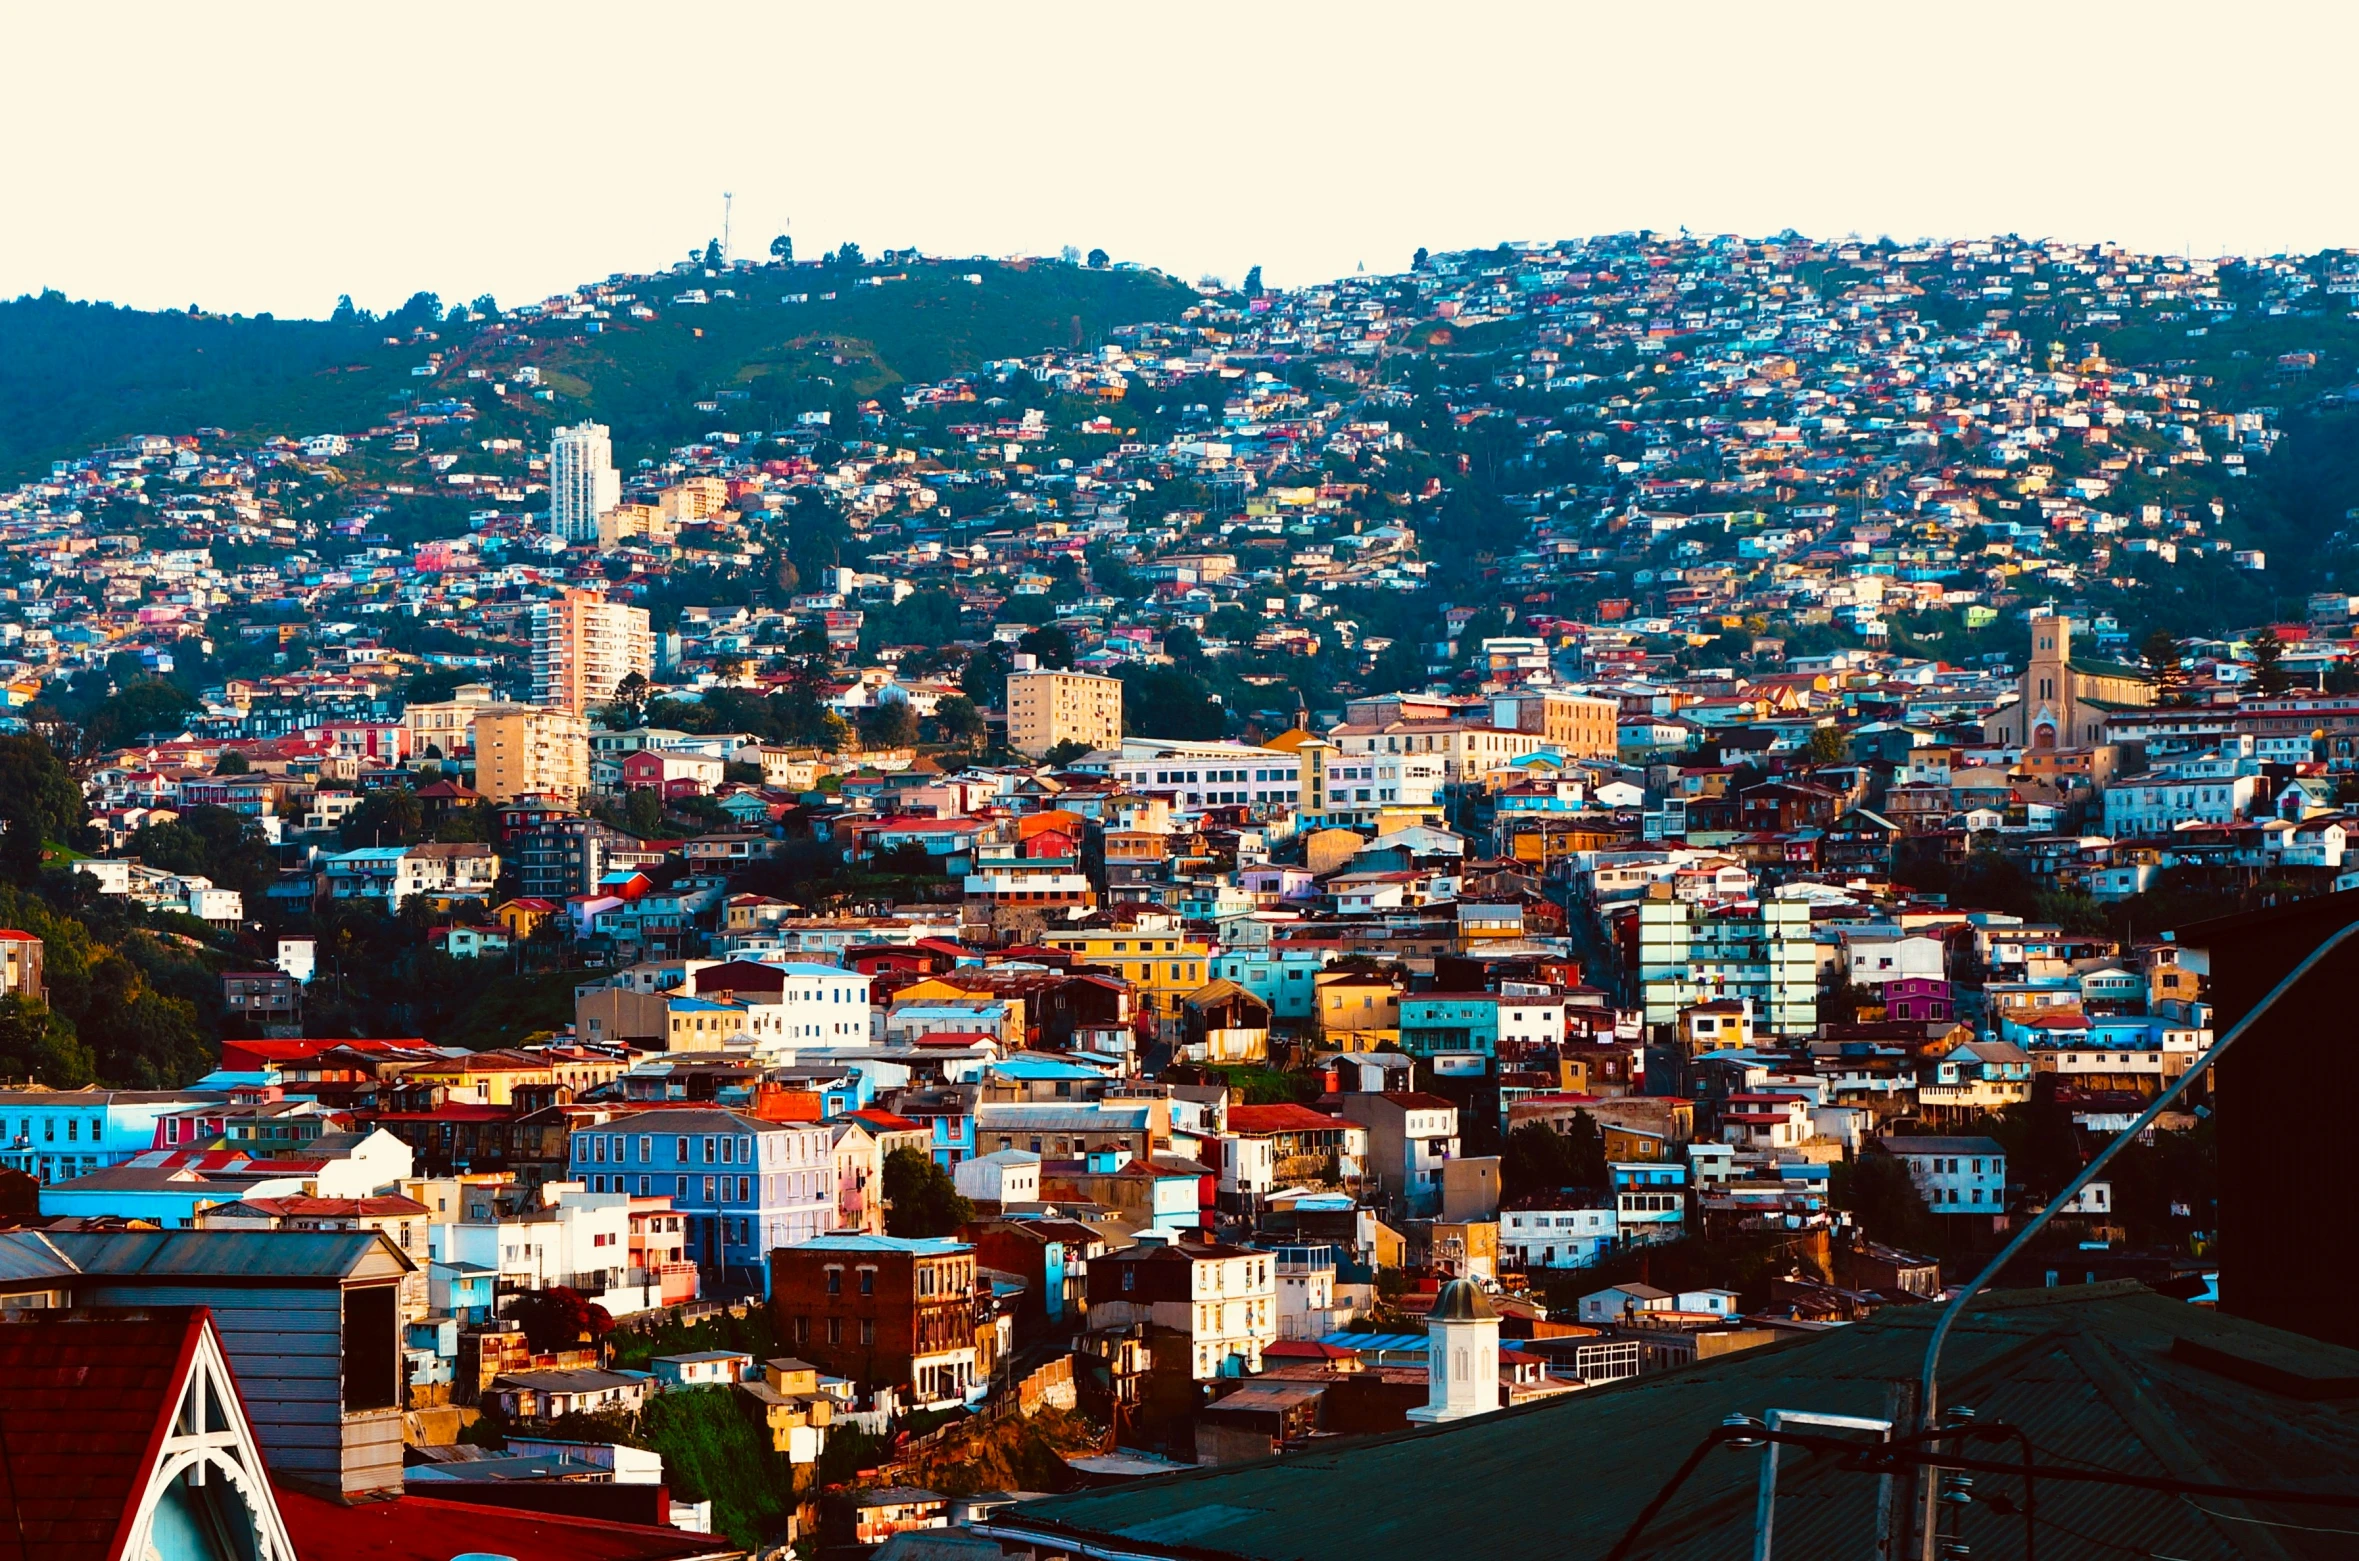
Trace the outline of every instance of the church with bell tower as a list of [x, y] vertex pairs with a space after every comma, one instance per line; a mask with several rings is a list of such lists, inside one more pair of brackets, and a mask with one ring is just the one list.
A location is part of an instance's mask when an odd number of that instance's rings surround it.
[[1984, 721], [1984, 740], [2029, 751], [2093, 748], [2105, 742], [2105, 720], [2115, 710], [2151, 707], [2156, 693], [2154, 682], [2138, 669], [2112, 663], [2075, 661], [2071, 653], [2069, 617], [2048, 608], [2031, 616], [2032, 655], [2019, 684], [2019, 700], [1996, 711]]

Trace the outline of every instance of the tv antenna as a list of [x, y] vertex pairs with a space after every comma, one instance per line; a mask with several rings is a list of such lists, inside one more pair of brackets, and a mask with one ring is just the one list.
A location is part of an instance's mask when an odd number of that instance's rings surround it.
[[730, 229], [733, 192], [724, 191], [724, 225], [721, 248], [723, 260], [725, 264], [730, 256]]

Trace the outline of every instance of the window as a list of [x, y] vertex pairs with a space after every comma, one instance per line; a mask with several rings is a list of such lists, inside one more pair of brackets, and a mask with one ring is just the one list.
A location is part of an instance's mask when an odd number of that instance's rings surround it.
[[830, 1295], [840, 1295], [842, 1291], [843, 1272], [840, 1268], [830, 1267], [826, 1272], [826, 1292]]
[[842, 1341], [842, 1318], [830, 1317], [827, 1321], [827, 1342], [831, 1345], [840, 1345]]
[[676, 1150], [675, 1157], [676, 1163], [684, 1164], [690, 1161], [690, 1139], [683, 1136], [676, 1139]]
[[875, 1333], [876, 1325], [874, 1319], [862, 1319], [860, 1323], [860, 1342], [864, 1345], [873, 1345], [875, 1341]]
[[343, 1409], [347, 1411], [392, 1408], [399, 1403], [401, 1384], [397, 1286], [380, 1285], [348, 1290], [344, 1293], [342, 1344]]

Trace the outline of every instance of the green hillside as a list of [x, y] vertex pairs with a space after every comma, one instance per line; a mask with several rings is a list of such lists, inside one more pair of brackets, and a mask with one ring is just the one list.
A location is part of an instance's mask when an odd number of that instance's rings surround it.
[[[428, 321], [420, 309], [386, 320], [289, 321], [142, 311], [70, 300], [55, 292], [0, 302], [0, 481], [13, 482], [64, 458], [130, 435], [222, 427], [234, 435], [355, 430], [373, 423], [408, 399], [462, 394], [486, 403], [488, 388], [465, 373], [540, 366], [553, 399], [528, 400], [512, 385], [508, 422], [538, 427], [588, 414], [613, 425], [622, 454], [637, 458], [710, 428], [770, 426], [795, 412], [830, 408], [898, 381], [934, 379], [984, 360], [1083, 344], [1124, 322], [1172, 317], [1195, 299], [1192, 291], [1155, 272], [1086, 269], [1062, 263], [955, 261], [900, 266], [767, 268], [717, 277], [665, 277], [638, 290], [658, 318], [635, 320], [621, 307], [596, 335], [571, 321], [497, 331], [456, 321], [434, 322], [435, 342], [387, 343]], [[677, 292], [728, 287], [740, 296], [703, 305], [673, 305]], [[444, 354], [441, 376], [413, 375], [432, 349]]]

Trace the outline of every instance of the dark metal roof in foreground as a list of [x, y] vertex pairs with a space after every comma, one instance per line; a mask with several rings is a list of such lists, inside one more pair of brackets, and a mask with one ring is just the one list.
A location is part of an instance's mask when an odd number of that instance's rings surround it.
[[[1784, 1409], [1888, 1417], [1894, 1383], [1913, 1384], [1935, 1307], [1891, 1308], [1868, 1322], [1445, 1427], [1324, 1446], [1305, 1454], [1032, 1501], [987, 1521], [1147, 1557], [1246, 1557], [1266, 1561], [1420, 1561], [1451, 1555], [1602, 1557], [1685, 1456], [1730, 1413]], [[2359, 1490], [2359, 1355], [2119, 1284], [1991, 1294], [1962, 1320], [1948, 1345], [1945, 1400], [2028, 1429], [2041, 1461], [2252, 1487]], [[2041, 1561], [2154, 1554], [2195, 1561], [2261, 1556], [2350, 1557], [2359, 1516], [2342, 1509], [2229, 1502], [2049, 1480], [2038, 1487]], [[1717, 1561], [1743, 1553], [1750, 1539], [1759, 1453], [1712, 1452], [1633, 1554]], [[1872, 1554], [1877, 1480], [1792, 1451], [1782, 1467], [1777, 1546], [1784, 1556]], [[2021, 1503], [2020, 1478], [1981, 1474], [1963, 1534], [1979, 1558], [2021, 1555], [2022, 1518], [1992, 1509], [1991, 1495]], [[2014, 1459], [1993, 1442], [1976, 1455]]]
[[416, 1266], [380, 1234], [368, 1231], [330, 1232], [194, 1230], [180, 1231], [58, 1232], [50, 1240], [84, 1273], [96, 1277], [187, 1278], [201, 1280], [340, 1280], [392, 1259], [403, 1272]]

